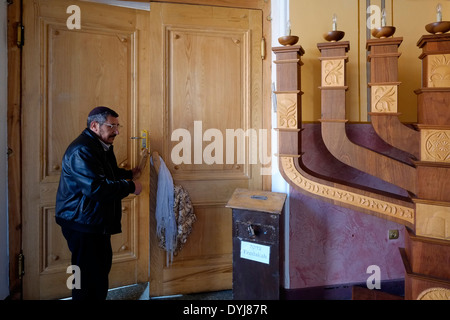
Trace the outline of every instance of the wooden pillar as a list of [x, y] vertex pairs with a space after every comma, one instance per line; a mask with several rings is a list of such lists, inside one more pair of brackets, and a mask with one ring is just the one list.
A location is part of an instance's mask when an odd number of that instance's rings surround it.
[[399, 120], [400, 113], [398, 111], [398, 88], [401, 83], [398, 80], [398, 59], [400, 55], [398, 48], [403, 40], [403, 38], [400, 37], [396, 38], [372, 39], [367, 41], [367, 50], [370, 52], [368, 56], [371, 68], [371, 78], [368, 84], [371, 89], [371, 112], [369, 113], [372, 125], [379, 136], [387, 143], [399, 149], [411, 154], [414, 159], [419, 159], [419, 132], [402, 124]]
[[301, 90], [301, 65], [302, 67], [301, 57], [304, 53], [303, 48], [298, 45], [296, 46], [273, 47], [273, 51], [277, 57], [275, 61], [277, 73], [277, 87], [275, 92], [277, 99], [277, 118], [278, 144], [278, 151], [279, 155], [286, 155], [299, 156], [301, 149], [301, 141], [299, 133], [301, 129], [301, 96], [303, 93]]
[[417, 168], [417, 190], [416, 195], [413, 199], [416, 205], [416, 212], [415, 231], [408, 230], [405, 249], [401, 249], [402, 256], [406, 271], [405, 282], [405, 299], [450, 299], [450, 191], [450, 44], [450, 35], [445, 33], [440, 35], [425, 35], [416, 44], [423, 50], [419, 58], [422, 60], [422, 88], [415, 91], [418, 97], [418, 126], [420, 133], [420, 151], [419, 160], [414, 162]]
[[[327, 121], [346, 121], [345, 106], [345, 95], [348, 88], [346, 84], [346, 74], [345, 66], [348, 59], [346, 54], [351, 46], [347, 40], [342, 42], [333, 42], [319, 43], [318, 47], [321, 52], [321, 58], [320, 56], [322, 73], [321, 80], [321, 86], [322, 122]], [[344, 108], [340, 108], [343, 104]]]
[[450, 118], [450, 33], [440, 35], [426, 35], [419, 40], [418, 45], [423, 51], [419, 58], [422, 60], [422, 83], [423, 87], [416, 91], [418, 98], [418, 127], [420, 131], [420, 159], [415, 163], [418, 170], [418, 179], [417, 197], [420, 204], [418, 209], [422, 209], [424, 200], [427, 207], [431, 206], [436, 207], [423, 217], [417, 216], [417, 222], [416, 233], [430, 234], [421, 225], [422, 220], [431, 219], [436, 210], [445, 212], [442, 221], [442, 227], [447, 226], [440, 231], [435, 231], [434, 237], [443, 239], [450, 240]]

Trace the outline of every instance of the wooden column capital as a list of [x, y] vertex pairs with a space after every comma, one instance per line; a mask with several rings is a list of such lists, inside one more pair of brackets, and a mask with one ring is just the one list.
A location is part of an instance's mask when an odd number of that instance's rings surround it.
[[275, 54], [282, 53], [286, 53], [295, 52], [302, 56], [305, 52], [301, 45], [296, 45], [294, 46], [287, 46], [273, 47], [272, 49]]
[[348, 41], [339, 41], [335, 42], [326, 42], [318, 43], [317, 46], [318, 48], [322, 53], [323, 56], [323, 52], [329, 50], [345, 50], [345, 52], [348, 52], [350, 49], [350, 42]]
[[449, 32], [444, 34], [426, 35], [424, 35], [418, 40], [417, 45], [420, 48], [422, 48], [424, 53], [439, 51], [441, 54], [443, 49], [450, 49], [450, 36]]
[[371, 51], [373, 48], [381, 46], [394, 46], [399, 47], [403, 40], [403, 37], [396, 37], [394, 38], [372, 39], [367, 40], [366, 47], [367, 51]]

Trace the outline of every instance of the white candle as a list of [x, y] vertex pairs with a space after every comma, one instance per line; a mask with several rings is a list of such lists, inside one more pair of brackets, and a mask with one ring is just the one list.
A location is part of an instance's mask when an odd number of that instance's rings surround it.
[[333, 17], [332, 30], [335, 31], [337, 30], [337, 18], [336, 14], [333, 14]]
[[386, 13], [384, 8], [382, 11], [381, 27], [385, 27], [386, 25]]
[[291, 35], [291, 27], [290, 20], [288, 20], [287, 23], [287, 30], [286, 31], [289, 36]]
[[442, 20], [441, 4], [438, 4], [437, 7], [437, 22], [441, 22]]

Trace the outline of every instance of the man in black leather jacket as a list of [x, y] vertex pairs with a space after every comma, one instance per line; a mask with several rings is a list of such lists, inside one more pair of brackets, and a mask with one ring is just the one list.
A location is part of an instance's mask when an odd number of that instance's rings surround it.
[[56, 198], [56, 221], [61, 227], [72, 255], [72, 265], [80, 267], [80, 289], [75, 285], [72, 289], [72, 300], [87, 300], [106, 299], [108, 288], [108, 277], [112, 262], [111, 235], [121, 232], [121, 200], [132, 193], [138, 195], [142, 189], [142, 185], [137, 179], [140, 175], [140, 169], [127, 170], [118, 168], [112, 145], [115, 137], [119, 132], [118, 114], [110, 108], [104, 107], [96, 107], [89, 114], [86, 129], [70, 144], [65, 153], [62, 162], [62, 171]]

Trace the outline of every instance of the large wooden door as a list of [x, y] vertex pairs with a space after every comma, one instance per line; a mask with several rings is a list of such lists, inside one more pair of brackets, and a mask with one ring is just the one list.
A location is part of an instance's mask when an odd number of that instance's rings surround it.
[[[66, 284], [69, 274], [65, 272], [70, 264], [70, 253], [59, 226], [54, 221], [55, 200], [63, 153], [71, 141], [79, 135], [86, 126], [86, 119], [90, 110], [97, 105], [110, 106], [118, 112], [120, 124], [124, 126], [114, 143], [117, 160], [121, 167], [132, 168], [138, 163], [140, 147], [137, 140], [131, 140], [130, 137], [139, 135], [141, 130], [149, 128], [149, 69], [148, 62], [149, 12], [71, 0], [26, 0], [24, 5], [25, 36], [23, 82], [23, 250], [25, 256], [24, 299], [49, 299], [71, 296]], [[149, 246], [148, 242], [149, 182], [148, 166], [142, 177], [144, 189], [140, 196], [129, 196], [123, 200], [122, 233], [112, 236], [113, 254], [113, 265], [110, 275], [110, 286], [115, 287], [140, 282], [148, 281]], [[79, 28], [71, 28], [79, 22]]]
[[[261, 157], [256, 156], [264, 143], [262, 112], [262, 66], [261, 51], [262, 29], [262, 11], [258, 10], [161, 3], [151, 3], [151, 102], [151, 122], [152, 150], [161, 154], [174, 179], [174, 183], [181, 185], [189, 192], [197, 219], [192, 232], [185, 245], [171, 265], [167, 266], [165, 252], [158, 247], [155, 232], [155, 221], [151, 221], [150, 296], [155, 296], [194, 292], [230, 289], [232, 284], [232, 228], [231, 210], [225, 207], [235, 188], [262, 189]], [[229, 133], [257, 133], [252, 139], [239, 137], [231, 139]], [[239, 153], [245, 160], [239, 159]], [[238, 147], [240, 141], [243, 147]]]

